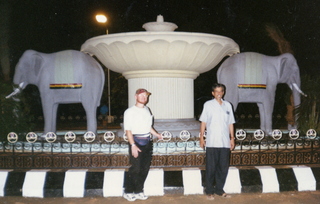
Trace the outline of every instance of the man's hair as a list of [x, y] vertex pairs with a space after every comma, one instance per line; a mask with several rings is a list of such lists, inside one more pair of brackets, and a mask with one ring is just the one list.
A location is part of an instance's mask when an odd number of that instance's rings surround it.
[[212, 86], [212, 91], [214, 91], [214, 89], [222, 87], [220, 88], [223, 88], [224, 93], [226, 89], [226, 88], [224, 84], [218, 83], [214, 83]]

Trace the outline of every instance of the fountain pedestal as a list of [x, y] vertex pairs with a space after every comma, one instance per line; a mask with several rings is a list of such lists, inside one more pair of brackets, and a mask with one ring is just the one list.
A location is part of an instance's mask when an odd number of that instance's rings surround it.
[[[130, 78], [127, 73], [122, 74], [128, 79], [128, 87], [129, 93], [134, 93], [139, 88], [145, 88], [152, 93], [149, 100], [148, 105], [153, 113], [157, 119], [175, 119], [194, 118], [193, 85], [193, 81], [195, 77], [191, 76], [187, 76], [181, 72], [180, 76], [173, 76], [179, 72], [174, 73], [164, 70], [159, 73], [163, 76], [157, 76], [156, 72], [147, 73], [150, 74], [154, 73], [153, 77], [143, 77], [144, 74], [150, 71], [144, 71], [139, 74], [137, 74], [135, 78]], [[135, 102], [134, 94], [129, 94], [129, 106], [133, 106]], [[184, 76], [185, 78], [181, 77]]]

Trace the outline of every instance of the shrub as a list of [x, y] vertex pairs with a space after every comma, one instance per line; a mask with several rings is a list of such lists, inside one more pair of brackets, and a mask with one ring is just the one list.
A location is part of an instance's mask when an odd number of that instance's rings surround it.
[[25, 102], [25, 96], [22, 92], [19, 96], [20, 101], [16, 101], [11, 98], [7, 99], [5, 97], [13, 91], [11, 84], [0, 82], [0, 122], [1, 126], [0, 131], [0, 141], [6, 140], [7, 134], [10, 132], [14, 132], [18, 134], [19, 138], [24, 137], [27, 132], [31, 131], [36, 125], [32, 122], [34, 117], [30, 115], [29, 106]]

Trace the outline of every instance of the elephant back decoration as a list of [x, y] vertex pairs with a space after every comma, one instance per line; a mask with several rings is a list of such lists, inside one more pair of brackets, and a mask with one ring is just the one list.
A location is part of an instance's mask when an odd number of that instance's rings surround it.
[[[235, 110], [237, 109], [238, 103], [257, 103], [260, 115], [260, 128], [268, 134], [270, 134], [272, 130], [272, 115], [275, 99], [276, 88], [278, 83], [286, 83], [292, 90], [295, 108], [300, 104], [300, 93], [303, 93], [300, 89], [300, 77], [299, 68], [295, 59], [292, 54], [286, 53], [279, 56], [268, 56], [252, 52], [245, 53], [240, 53], [226, 59], [221, 65], [217, 73], [218, 82], [225, 84], [226, 90], [225, 99], [233, 104]], [[293, 128], [294, 126], [287, 126]]]
[[13, 95], [19, 92], [19, 90], [24, 89], [29, 84], [33, 84], [38, 87], [40, 94], [44, 117], [44, 121], [45, 125], [44, 129], [44, 133], [56, 131], [56, 123], [57, 109], [59, 104], [82, 103], [84, 109], [87, 117], [87, 131], [97, 132], [97, 123], [96, 114], [97, 108], [100, 104], [105, 79], [104, 72], [100, 64], [92, 57], [82, 52], [74, 50], [67, 50], [49, 54], [42, 53], [32, 50], [26, 50], [23, 54], [15, 68], [14, 81], [13, 79], [14, 84], [19, 84], [19, 89], [16, 89]]

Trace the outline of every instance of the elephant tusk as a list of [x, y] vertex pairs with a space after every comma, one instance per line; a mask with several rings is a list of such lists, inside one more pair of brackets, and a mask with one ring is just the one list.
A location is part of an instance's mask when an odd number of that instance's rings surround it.
[[295, 89], [302, 95], [306, 97], [308, 96], [304, 93], [302, 91], [298, 86], [296, 83], [294, 83], [292, 84]]
[[18, 88], [14, 89], [14, 91], [12, 93], [5, 97], [6, 99], [10, 98], [15, 95], [19, 93], [21, 91], [19, 90], [21, 89]]

